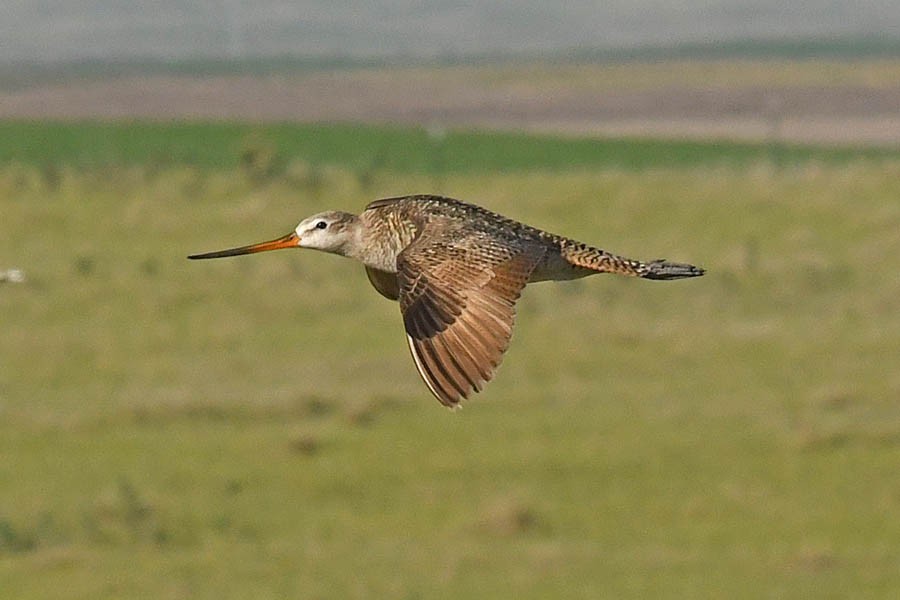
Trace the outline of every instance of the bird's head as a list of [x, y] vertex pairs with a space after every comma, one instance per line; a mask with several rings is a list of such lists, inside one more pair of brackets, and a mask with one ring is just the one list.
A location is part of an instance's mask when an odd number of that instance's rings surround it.
[[202, 259], [226, 257], [287, 248], [308, 248], [341, 255], [346, 254], [348, 242], [353, 238], [355, 230], [354, 226], [359, 220], [354, 214], [338, 211], [328, 211], [313, 215], [301, 221], [293, 231], [282, 237], [270, 241], [213, 252], [190, 255], [189, 259]]
[[313, 215], [300, 222], [294, 230], [299, 247], [315, 249], [331, 253], [342, 254], [346, 245], [353, 235], [353, 226], [357, 221], [357, 216], [339, 211], [329, 211]]

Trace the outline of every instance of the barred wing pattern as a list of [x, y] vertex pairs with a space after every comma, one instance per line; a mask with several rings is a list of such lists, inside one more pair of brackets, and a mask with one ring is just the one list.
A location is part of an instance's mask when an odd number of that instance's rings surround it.
[[410, 349], [418, 370], [430, 390], [443, 405], [454, 407], [491, 379], [509, 344], [515, 320], [515, 304], [532, 272], [543, 256], [544, 251], [541, 247], [512, 248], [482, 232], [469, 232], [455, 239], [454, 233], [436, 229], [431, 231], [425, 230], [398, 258], [399, 300]]

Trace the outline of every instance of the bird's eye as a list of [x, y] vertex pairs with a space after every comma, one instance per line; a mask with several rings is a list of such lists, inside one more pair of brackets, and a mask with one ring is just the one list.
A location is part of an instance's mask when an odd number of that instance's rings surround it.
[[324, 221], [320, 221], [316, 223], [315, 227], [318, 229], [323, 229], [327, 228], [327, 223]]

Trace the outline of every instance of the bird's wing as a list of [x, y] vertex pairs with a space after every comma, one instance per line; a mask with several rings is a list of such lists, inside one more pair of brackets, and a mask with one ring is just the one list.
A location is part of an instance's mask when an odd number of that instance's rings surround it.
[[430, 390], [442, 404], [452, 408], [473, 391], [480, 391], [484, 383], [491, 379], [509, 344], [515, 319], [515, 304], [535, 267], [545, 251], [538, 247], [515, 248], [488, 235], [475, 232], [467, 235], [434, 233], [426, 230], [398, 258], [399, 300], [410, 349], [418, 370]]

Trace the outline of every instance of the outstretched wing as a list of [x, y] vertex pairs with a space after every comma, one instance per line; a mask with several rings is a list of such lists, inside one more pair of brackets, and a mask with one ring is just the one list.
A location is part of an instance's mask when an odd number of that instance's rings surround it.
[[485, 383], [491, 379], [509, 344], [514, 324], [516, 302], [535, 267], [543, 256], [543, 248], [529, 246], [518, 248], [481, 232], [441, 232], [439, 227], [435, 231], [424, 231], [398, 258], [399, 300], [410, 349], [419, 372], [430, 390], [442, 404], [452, 408], [473, 391], [480, 391]]

